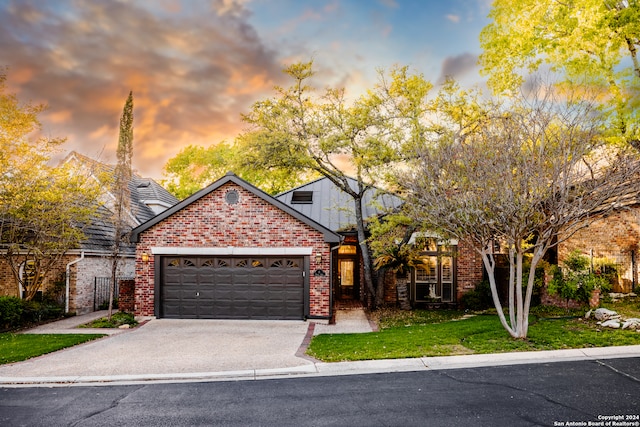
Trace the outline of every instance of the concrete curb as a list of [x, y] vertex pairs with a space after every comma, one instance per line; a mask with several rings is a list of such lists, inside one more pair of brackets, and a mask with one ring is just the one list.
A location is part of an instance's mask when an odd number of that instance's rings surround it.
[[640, 346], [629, 346], [577, 349], [531, 352], [432, 357], [409, 359], [397, 359], [326, 363], [322, 362], [294, 367], [271, 369], [253, 369], [233, 371], [163, 374], [96, 376], [40, 377], [0, 377], [0, 386], [5, 388], [30, 387], [58, 387], [81, 386], [126, 385], [164, 383], [170, 383], [255, 380], [331, 376], [373, 374], [399, 372], [414, 372], [526, 364], [533, 364], [578, 361], [592, 361], [619, 358], [640, 357]]

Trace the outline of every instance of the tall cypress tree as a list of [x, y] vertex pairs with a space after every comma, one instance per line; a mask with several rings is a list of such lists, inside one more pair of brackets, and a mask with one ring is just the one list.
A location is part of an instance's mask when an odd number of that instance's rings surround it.
[[109, 296], [108, 318], [111, 319], [113, 308], [113, 302], [119, 262], [123, 244], [128, 243], [131, 229], [127, 217], [130, 210], [130, 193], [129, 186], [132, 176], [133, 132], [133, 96], [131, 91], [125, 103], [120, 122], [119, 141], [117, 151], [117, 165], [115, 169], [112, 191], [115, 197], [115, 202], [113, 211], [114, 239], [112, 249], [112, 266]]

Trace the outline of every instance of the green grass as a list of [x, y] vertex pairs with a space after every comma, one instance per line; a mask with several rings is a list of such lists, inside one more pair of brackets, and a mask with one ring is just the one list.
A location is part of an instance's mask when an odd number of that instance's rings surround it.
[[24, 334], [2, 333], [0, 336], [0, 364], [4, 364], [22, 361], [45, 354], [93, 340], [105, 336], [101, 334]]
[[[495, 314], [480, 314], [473, 317], [461, 318], [464, 313], [457, 311], [426, 311], [400, 312], [393, 310], [377, 314], [377, 321], [381, 328], [380, 332], [360, 334], [330, 334], [314, 336], [306, 353], [325, 362], [437, 356], [449, 355], [494, 353], [628, 345], [640, 345], [640, 333], [628, 330], [616, 330], [599, 327], [594, 319], [586, 320], [581, 316], [585, 311], [568, 313], [564, 310], [542, 308], [531, 312], [528, 339], [518, 340], [510, 337]], [[624, 313], [628, 317], [640, 317], [640, 305], [634, 301], [623, 306], [605, 304], [609, 308]]]
[[122, 325], [128, 324], [132, 327], [138, 324], [133, 314], [124, 312], [116, 312], [111, 316], [111, 320], [105, 317], [100, 318], [93, 321], [84, 325], [79, 326], [82, 328], [117, 328]]

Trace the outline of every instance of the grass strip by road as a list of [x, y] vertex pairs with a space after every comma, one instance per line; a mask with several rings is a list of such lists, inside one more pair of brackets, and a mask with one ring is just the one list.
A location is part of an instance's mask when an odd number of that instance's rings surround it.
[[45, 354], [100, 338], [105, 334], [26, 334], [0, 333], [0, 364], [12, 363], [22, 361]]
[[513, 339], [506, 333], [496, 314], [482, 314], [471, 317], [461, 318], [464, 313], [453, 311], [414, 313], [411, 319], [394, 319], [380, 322], [382, 328], [379, 332], [360, 334], [329, 334], [314, 336], [308, 348], [307, 353], [317, 359], [328, 362], [457, 355], [498, 353], [520, 351], [531, 351], [630, 345], [640, 345], [640, 333], [630, 330], [617, 330], [599, 327], [595, 321], [573, 316], [559, 317], [547, 317], [531, 316], [528, 339]]

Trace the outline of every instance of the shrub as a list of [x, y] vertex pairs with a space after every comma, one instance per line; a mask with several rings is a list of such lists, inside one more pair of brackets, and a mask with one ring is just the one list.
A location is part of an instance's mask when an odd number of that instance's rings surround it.
[[14, 328], [20, 325], [20, 322], [23, 310], [22, 300], [16, 297], [6, 296], [0, 296], [0, 329], [5, 330]]
[[573, 251], [563, 263], [566, 268], [563, 272], [558, 266], [553, 266], [551, 270], [552, 279], [550, 281], [548, 288], [548, 292], [552, 295], [556, 294], [567, 301], [568, 308], [568, 301], [572, 299], [582, 303], [588, 303], [592, 293], [596, 288], [606, 292], [611, 289], [610, 281], [606, 276], [589, 271], [589, 258], [583, 255], [578, 251]]
[[485, 310], [493, 306], [493, 303], [490, 286], [489, 282], [485, 280], [476, 285], [473, 290], [466, 293], [462, 296], [460, 301], [464, 309], [475, 311]]
[[32, 301], [22, 301], [23, 306], [22, 323], [25, 325], [44, 322], [45, 321], [62, 317], [64, 311], [62, 307], [55, 303], [47, 301]]

